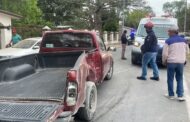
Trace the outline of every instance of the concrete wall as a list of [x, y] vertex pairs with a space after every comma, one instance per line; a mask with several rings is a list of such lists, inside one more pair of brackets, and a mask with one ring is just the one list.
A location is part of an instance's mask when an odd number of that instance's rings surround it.
[[110, 44], [119, 43], [120, 39], [119, 34], [119, 32], [108, 32], [106, 31], [103, 33], [103, 37], [105, 44]]
[[[1, 50], [3, 48], [5, 48], [5, 47], [10, 41], [12, 36], [12, 32], [10, 28], [10, 30], [6, 29], [1, 29], [1, 34], [0, 32], [1, 36], [0, 34], [1, 48], [0, 46]], [[4, 26], [10, 26], [11, 24], [11, 17], [2, 13], [0, 13], [0, 23]]]

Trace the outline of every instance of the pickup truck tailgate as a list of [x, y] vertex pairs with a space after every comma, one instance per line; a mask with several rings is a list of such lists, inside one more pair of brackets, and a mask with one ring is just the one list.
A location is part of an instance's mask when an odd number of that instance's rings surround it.
[[41, 103], [0, 103], [0, 122], [44, 122], [49, 118], [50, 118], [53, 113], [57, 108], [58, 110], [59, 105], [47, 104]]

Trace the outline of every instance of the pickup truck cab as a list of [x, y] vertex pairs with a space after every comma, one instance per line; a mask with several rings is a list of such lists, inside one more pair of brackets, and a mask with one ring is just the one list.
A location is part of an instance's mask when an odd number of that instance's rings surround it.
[[[106, 48], [102, 40], [95, 32], [70, 30], [65, 30], [63, 31], [59, 31], [47, 32], [43, 37], [40, 49], [40, 53], [37, 55], [31, 55], [0, 60], [0, 121], [4, 121], [9, 122], [13, 121], [26, 122], [65, 122], [70, 120], [71, 116], [74, 116], [82, 120], [87, 121], [91, 121], [96, 111], [97, 99], [97, 92], [96, 85], [101, 83], [106, 79], [108, 80], [112, 78], [113, 70], [113, 61], [111, 53], [107, 52]], [[36, 69], [34, 61], [36, 58], [38, 62], [38, 66]]]

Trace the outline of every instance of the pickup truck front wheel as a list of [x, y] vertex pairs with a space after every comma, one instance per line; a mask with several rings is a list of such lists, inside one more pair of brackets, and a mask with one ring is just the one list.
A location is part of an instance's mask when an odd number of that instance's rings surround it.
[[86, 95], [86, 99], [84, 104], [85, 106], [80, 108], [76, 115], [76, 118], [84, 121], [91, 121], [93, 118], [96, 110], [97, 102], [97, 90], [95, 84], [92, 82], [87, 82], [86, 85], [87, 83]]
[[113, 66], [113, 62], [110, 67], [109, 71], [106, 76], [105, 79], [106, 80], [110, 80], [112, 78], [114, 69]]

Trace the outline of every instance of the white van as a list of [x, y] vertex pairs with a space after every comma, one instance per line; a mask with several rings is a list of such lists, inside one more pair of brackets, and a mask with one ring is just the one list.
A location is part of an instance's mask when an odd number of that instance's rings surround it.
[[162, 63], [162, 49], [166, 39], [168, 39], [168, 30], [171, 26], [176, 25], [177, 27], [178, 23], [176, 18], [162, 17], [153, 17], [151, 18], [142, 18], [140, 22], [138, 27], [134, 44], [132, 48], [131, 56], [131, 60], [132, 64], [140, 64], [142, 60], [142, 56], [140, 48], [141, 48], [142, 44], [144, 44], [144, 40], [147, 35], [146, 31], [144, 27], [144, 26], [147, 22], [151, 21], [154, 25], [153, 29], [158, 40], [159, 49], [157, 57], [157, 63], [160, 64]]

